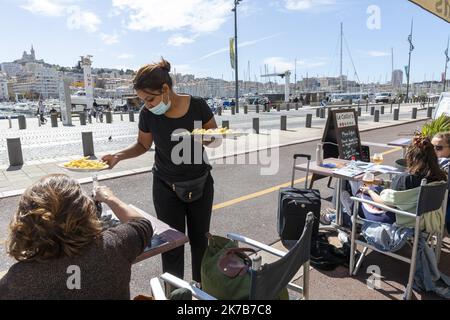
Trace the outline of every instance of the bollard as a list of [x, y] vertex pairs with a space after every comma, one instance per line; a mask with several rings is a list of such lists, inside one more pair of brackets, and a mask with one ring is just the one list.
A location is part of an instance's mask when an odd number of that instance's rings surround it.
[[112, 123], [112, 112], [110, 111], [108, 111], [105, 113], [106, 117], [106, 123], [110, 123], [108, 124]]
[[381, 106], [380, 110], [381, 108], [380, 113], [380, 114], [384, 114], [384, 111], [385, 107], [383, 106]]
[[229, 123], [229, 121], [227, 120], [223, 120], [222, 123], [222, 128], [228, 128], [229, 129], [230, 128]]
[[287, 117], [286, 115], [282, 115], [281, 118], [280, 129], [286, 131], [287, 129]]
[[428, 107], [427, 110], [427, 116], [428, 118], [432, 118], [433, 109], [435, 108], [431, 107]]
[[7, 138], [7, 144], [8, 154], [10, 166], [19, 166], [23, 165], [23, 158], [20, 138]]
[[57, 116], [57, 114], [52, 114], [50, 115], [51, 121], [51, 127], [58, 127]]
[[81, 125], [86, 125], [86, 113], [83, 112], [79, 114], [80, 124]]
[[362, 108], [360, 107], [357, 108], [357, 114], [359, 118], [361, 116]]
[[222, 114], [222, 107], [218, 107], [217, 110], [218, 116], [221, 116]]
[[416, 119], [417, 117], [417, 107], [413, 107], [415, 108], [412, 108], [412, 112], [411, 119]]
[[316, 111], [316, 117], [320, 117], [320, 108], [317, 108]]
[[365, 111], [367, 114], [368, 110], [368, 98], [366, 101], [366, 111]]
[[134, 122], [135, 121], [134, 116], [134, 112], [133, 111], [129, 111], [129, 120], [130, 122]]
[[38, 122], [38, 126], [41, 127], [41, 124], [40, 117], [38, 114], [37, 118]]
[[374, 122], [379, 122], [380, 111], [378, 110], [376, 110], [374, 114]]
[[121, 112], [120, 115], [120, 120], [123, 121], [123, 112]]
[[373, 116], [375, 112], [375, 108], [373, 105], [370, 109], [370, 115]]
[[277, 112], [280, 112], [280, 105], [279, 103], [276, 107]]
[[393, 111], [393, 102], [391, 102], [390, 111], [391, 115]]
[[10, 130], [12, 127], [12, 125], [11, 116], [8, 116], [9, 128]]
[[92, 117], [90, 113], [88, 115], [88, 121], [91, 125], [92, 123]]
[[253, 129], [256, 134], [259, 134], [259, 118], [253, 118]]
[[231, 114], [234, 115], [235, 115], [236, 109], [235, 111], [235, 106], [232, 106], [231, 109]]
[[290, 103], [287, 103], [286, 106], [286, 111], [290, 111]]
[[321, 119], [325, 118], [325, 108], [320, 108], [320, 118], [323, 118]]
[[22, 129], [26, 129], [26, 119], [24, 115], [19, 115], [18, 118], [19, 129], [22, 130]]
[[394, 120], [399, 120], [399, 109], [397, 108], [395, 109], [394, 110], [394, 118], [393, 116]]
[[357, 103], [358, 109], [360, 106], [360, 101], [359, 98]]
[[93, 137], [92, 132], [82, 132], [82, 140], [83, 152], [84, 156], [94, 156], [94, 148]]
[[259, 113], [259, 104], [257, 104], [256, 107], [256, 113]]
[[248, 114], [248, 105], [246, 104], [244, 104], [244, 114]]
[[308, 113], [306, 116], [306, 122], [305, 127], [307, 128], [311, 128], [312, 124], [312, 114]]
[[295, 103], [295, 110], [298, 111], [299, 105], [298, 107], [298, 103]]

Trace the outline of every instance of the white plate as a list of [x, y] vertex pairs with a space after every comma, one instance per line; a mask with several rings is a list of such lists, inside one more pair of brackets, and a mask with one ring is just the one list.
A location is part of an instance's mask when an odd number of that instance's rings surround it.
[[98, 169], [96, 168], [79, 168], [65, 167], [64, 164], [68, 163], [66, 162], [67, 163], [62, 163], [58, 165], [60, 167], [66, 169], [70, 171], [79, 172], [96, 172], [105, 170], [109, 169], [109, 165], [106, 165], [106, 167]]

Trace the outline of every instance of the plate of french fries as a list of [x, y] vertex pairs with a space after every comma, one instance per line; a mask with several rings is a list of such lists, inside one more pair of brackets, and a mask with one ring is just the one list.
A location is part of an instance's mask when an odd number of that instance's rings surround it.
[[96, 160], [90, 160], [88, 156], [78, 159], [74, 160], [60, 164], [60, 166], [64, 168], [72, 171], [85, 172], [92, 172], [104, 170], [109, 168], [108, 164], [102, 161]]
[[248, 135], [248, 133], [246, 132], [240, 132], [230, 129], [226, 127], [218, 127], [220, 128], [209, 129], [197, 128], [195, 129], [191, 132], [186, 132], [179, 134], [174, 134], [174, 136], [185, 136], [187, 135], [196, 137], [200, 137], [204, 140], [211, 140], [214, 138], [236, 138], [242, 136]]

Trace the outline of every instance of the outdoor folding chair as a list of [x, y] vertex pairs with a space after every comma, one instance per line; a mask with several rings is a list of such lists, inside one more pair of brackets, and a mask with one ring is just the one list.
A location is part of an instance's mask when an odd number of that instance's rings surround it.
[[[272, 263], [261, 265], [261, 258], [258, 254], [252, 258], [250, 300], [273, 300], [278, 298], [278, 294], [285, 288], [301, 293], [304, 299], [308, 299], [309, 295], [309, 267], [311, 239], [314, 217], [313, 213], [309, 212], [306, 218], [306, 223], [301, 237], [288, 252], [281, 251], [264, 244], [240, 235], [231, 233], [227, 235], [229, 239], [243, 243], [257, 248], [281, 258]], [[215, 300], [215, 298], [193, 285], [168, 273], [164, 273], [159, 278], [170, 286], [178, 288], [186, 288], [192, 292], [193, 297], [202, 300]], [[164, 297], [161, 283], [158, 278], [151, 279], [151, 287], [154, 296], [164, 300]], [[290, 282], [295, 275], [303, 265], [303, 287]]]
[[[442, 244], [443, 232], [443, 228], [435, 234], [428, 234], [420, 230], [420, 225], [421, 217], [441, 208], [445, 210], [447, 203], [448, 189], [449, 183], [444, 182], [429, 184], [426, 183], [426, 179], [423, 179], [421, 185], [416, 209], [416, 213], [407, 212], [385, 205], [368, 200], [355, 197], [351, 197], [354, 203], [352, 218], [352, 222], [350, 265], [349, 270], [351, 276], [356, 275], [368, 250], [368, 248], [410, 264], [408, 282], [405, 289], [405, 298], [409, 300], [412, 294], [412, 289], [414, 278], [419, 239], [422, 235], [433, 241], [433, 236], [436, 239], [435, 252], [437, 260], [439, 257]], [[402, 216], [415, 218], [415, 224], [413, 236], [411, 237], [413, 241], [411, 258], [407, 257], [388, 251], [381, 250], [363, 241], [357, 240], [357, 223], [363, 223], [364, 219], [358, 217], [359, 203], [365, 203]], [[362, 246], [363, 250], [361, 255], [355, 266], [356, 245]]]

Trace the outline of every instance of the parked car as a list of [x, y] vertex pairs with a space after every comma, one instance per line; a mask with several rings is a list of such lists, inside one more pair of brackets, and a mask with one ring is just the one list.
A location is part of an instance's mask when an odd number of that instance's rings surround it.
[[386, 93], [380, 93], [376, 95], [375, 99], [375, 103], [391, 103], [389, 102], [393, 101], [394, 97], [392, 94], [393, 93], [384, 92]]

